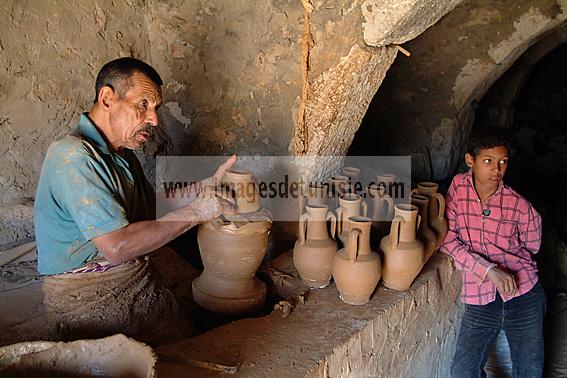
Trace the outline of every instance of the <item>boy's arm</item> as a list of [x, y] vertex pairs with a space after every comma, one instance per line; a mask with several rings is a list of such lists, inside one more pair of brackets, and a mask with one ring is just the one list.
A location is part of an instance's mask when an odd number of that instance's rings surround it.
[[525, 213], [521, 213], [518, 224], [519, 228], [520, 249], [523, 249], [527, 251], [531, 254], [537, 254], [541, 246], [542, 230], [542, 220], [540, 215], [530, 203], [526, 201], [527, 203], [527, 210]]
[[453, 257], [457, 269], [467, 271], [475, 274], [479, 278], [479, 283], [484, 281], [490, 268], [497, 266], [487, 260], [482, 256], [471, 250], [469, 246], [460, 239], [459, 234], [459, 229], [457, 221], [457, 213], [456, 186], [454, 181], [453, 181], [446, 195], [446, 217], [448, 224], [448, 232], [440, 248], [441, 252], [445, 253]]

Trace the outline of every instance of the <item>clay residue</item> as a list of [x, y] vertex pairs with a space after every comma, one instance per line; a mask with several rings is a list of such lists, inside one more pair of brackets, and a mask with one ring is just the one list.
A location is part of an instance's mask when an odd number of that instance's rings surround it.
[[143, 344], [120, 334], [98, 340], [80, 340], [68, 343], [57, 343], [44, 341], [26, 342], [0, 348], [0, 374], [4, 377], [30, 377], [34, 376], [49, 377], [67, 377], [90, 376], [148, 378], [154, 378], [156, 357], [151, 348]]
[[46, 319], [50, 329], [51, 337], [56, 340], [67, 340], [81, 338], [93, 338], [102, 337], [122, 332], [139, 340], [156, 343], [182, 336], [187, 330], [183, 321], [179, 316], [177, 303], [171, 292], [167, 289], [147, 259], [142, 259], [135, 262], [126, 263], [107, 272], [65, 274], [46, 277], [43, 287]]

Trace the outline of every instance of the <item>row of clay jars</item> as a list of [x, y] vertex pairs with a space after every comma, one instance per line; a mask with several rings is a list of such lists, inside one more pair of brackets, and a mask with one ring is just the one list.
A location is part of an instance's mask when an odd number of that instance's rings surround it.
[[411, 195], [419, 194], [428, 198], [427, 213], [427, 217], [428, 227], [436, 234], [436, 248], [443, 242], [448, 230], [447, 222], [444, 215], [445, 211], [445, 201], [443, 195], [437, 192], [438, 190], [438, 184], [431, 182], [420, 182], [417, 188], [411, 191]]
[[[328, 286], [332, 275], [340, 294], [340, 298], [348, 304], [362, 304], [367, 303], [380, 278], [381, 270], [381, 263], [378, 254], [370, 250], [370, 234], [371, 222], [369, 218], [356, 216], [348, 218], [349, 228], [349, 240], [347, 246], [337, 252], [337, 242], [333, 240], [335, 228], [337, 221], [333, 213], [329, 211], [326, 205], [307, 205], [307, 211], [300, 219], [300, 237], [295, 246], [293, 253], [294, 264], [300, 275], [304, 284], [311, 288], [322, 288]], [[329, 219], [331, 223], [331, 238], [326, 226]]]
[[[353, 184], [358, 180], [359, 169], [351, 167], [346, 167], [343, 169], [344, 175], [340, 175], [332, 176], [328, 185], [320, 183], [310, 183], [304, 196], [300, 197], [300, 208], [302, 213], [306, 204], [328, 205], [330, 209], [336, 209], [339, 205], [339, 198], [345, 194], [356, 193], [356, 188]], [[385, 194], [388, 198], [389, 197], [386, 193], [386, 188], [395, 181], [395, 176], [391, 174], [381, 174], [376, 176], [376, 183], [367, 189], [370, 190], [379, 190], [379, 198], [383, 198]]]

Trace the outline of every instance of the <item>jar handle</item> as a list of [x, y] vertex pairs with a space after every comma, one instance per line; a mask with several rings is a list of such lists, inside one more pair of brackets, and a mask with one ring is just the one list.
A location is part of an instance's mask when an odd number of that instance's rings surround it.
[[439, 204], [439, 210], [438, 217], [439, 221], [442, 221], [445, 211], [445, 200], [442, 194], [438, 193], [435, 193], [435, 196]]
[[404, 218], [400, 216], [395, 216], [393, 220], [392, 221], [390, 233], [390, 241], [392, 245], [392, 248], [396, 248], [398, 246], [399, 242], [399, 232], [401, 224], [405, 224], [405, 222], [406, 222]]
[[300, 218], [299, 223], [299, 241], [300, 245], [304, 245], [306, 240], [306, 229], [307, 227], [306, 222], [309, 218], [309, 214], [305, 211]]
[[384, 199], [388, 204], [388, 209], [385, 221], [392, 219], [393, 218], [395, 206], [394, 201], [389, 195], [385, 195], [384, 198]]
[[335, 239], [336, 230], [337, 226], [337, 219], [335, 215], [332, 211], [328, 211], [327, 216], [327, 221], [331, 220], [331, 238], [334, 239]]
[[336, 211], [337, 225], [337, 230], [336, 230], [338, 235], [342, 235], [341, 234], [343, 230], [343, 211], [342, 207], [338, 207]]
[[418, 189], [419, 188], [415, 188], [410, 191], [410, 196], [415, 194], [419, 194]]
[[357, 228], [352, 228], [349, 233], [349, 236], [347, 244], [347, 251], [349, 255], [351, 263], [355, 263], [358, 257], [359, 236], [361, 235], [362, 231], [361, 229]]
[[365, 217], [367, 216], [367, 211], [368, 207], [366, 202], [363, 200], [361, 200], [362, 210], [364, 218]]

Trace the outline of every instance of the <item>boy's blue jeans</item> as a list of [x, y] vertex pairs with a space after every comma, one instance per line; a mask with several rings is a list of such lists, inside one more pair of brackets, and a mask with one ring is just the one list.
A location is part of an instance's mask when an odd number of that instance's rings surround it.
[[465, 305], [465, 310], [460, 329], [451, 371], [451, 377], [468, 378], [487, 377], [483, 370], [488, 357], [488, 353], [500, 330], [504, 330], [509, 344], [514, 378], [527, 377], [532, 378], [541, 377], [543, 371], [544, 355], [543, 321], [546, 307], [546, 301], [544, 292], [539, 282], [530, 291], [507, 302], [503, 302], [500, 296], [496, 294], [496, 300], [486, 305]]

